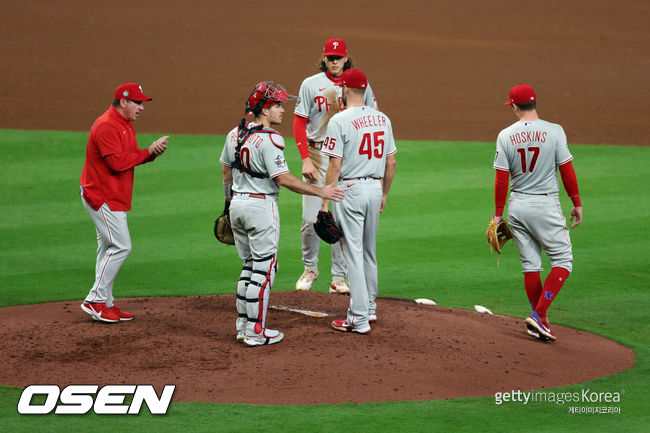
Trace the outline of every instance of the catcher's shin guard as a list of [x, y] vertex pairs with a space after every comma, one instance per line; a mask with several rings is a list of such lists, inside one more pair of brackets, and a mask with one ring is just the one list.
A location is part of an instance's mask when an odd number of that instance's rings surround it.
[[247, 335], [260, 334], [265, 327], [266, 312], [268, 307], [268, 301], [270, 292], [275, 276], [277, 269], [277, 264], [275, 254], [261, 259], [253, 259], [253, 268], [246, 294], [247, 330]]
[[252, 274], [252, 261], [248, 260], [243, 262], [243, 267], [237, 284], [236, 293], [237, 297], [236, 302], [236, 306], [238, 314], [238, 317], [236, 321], [236, 328], [238, 332], [245, 332], [246, 329], [247, 319], [246, 301], [247, 289], [250, 282], [250, 278]]

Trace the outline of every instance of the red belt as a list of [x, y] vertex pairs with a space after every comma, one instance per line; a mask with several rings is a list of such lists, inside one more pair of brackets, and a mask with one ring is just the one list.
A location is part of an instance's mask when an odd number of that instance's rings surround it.
[[267, 195], [263, 194], [244, 193], [233, 192], [233, 195], [240, 195], [247, 194], [249, 197], [261, 199], [265, 199]]
[[550, 194], [544, 193], [527, 193], [514, 190], [511, 191], [513, 192], [528, 195], [548, 196]]
[[322, 148], [322, 142], [316, 142], [312, 140], [308, 140], [308, 145], [313, 148], [319, 150]]

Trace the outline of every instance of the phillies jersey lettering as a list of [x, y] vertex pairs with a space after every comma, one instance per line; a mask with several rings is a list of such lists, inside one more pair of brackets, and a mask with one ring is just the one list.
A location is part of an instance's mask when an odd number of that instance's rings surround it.
[[386, 157], [392, 155], [397, 152], [390, 120], [385, 114], [373, 108], [364, 106], [362, 107], [352, 107], [333, 116], [328, 125], [325, 139], [321, 151], [326, 155], [342, 159], [340, 179], [366, 177], [383, 178], [385, 169]]
[[[305, 79], [301, 84], [294, 114], [308, 119], [306, 127], [307, 138], [315, 142], [322, 142], [324, 138], [328, 122], [333, 115], [345, 108], [343, 104], [340, 85], [335, 83], [328, 78], [325, 72], [322, 72]], [[364, 100], [366, 105], [374, 108], [377, 106], [375, 97], [369, 84], [365, 92]]]
[[512, 135], [509, 138], [512, 144], [522, 144], [528, 142], [536, 141], [542, 143], [546, 142], [547, 131], [527, 131], [525, 132], [519, 132]]
[[[243, 193], [252, 193], [274, 195], [279, 194], [279, 187], [274, 178], [289, 171], [283, 152], [284, 148], [284, 141], [282, 136], [276, 131], [270, 128], [265, 128], [265, 131], [273, 131], [269, 133], [265, 132], [251, 134], [243, 144], [240, 151], [241, 164], [255, 172], [267, 174], [269, 178], [254, 178], [241, 170], [233, 169], [233, 191]], [[228, 133], [224, 147], [220, 157], [220, 163], [231, 168], [235, 158], [235, 148], [237, 144], [238, 126]], [[255, 126], [255, 123], [249, 123], [249, 126]]]
[[357, 131], [358, 130], [363, 127], [382, 126], [386, 126], [386, 116], [364, 116], [350, 121]]
[[495, 169], [508, 170], [511, 176], [510, 187], [512, 191], [530, 194], [554, 194], [559, 192], [557, 173], [557, 166], [567, 163], [573, 158], [569, 151], [565, 132], [560, 125], [539, 119], [525, 122], [519, 121], [501, 131], [498, 136], [496, 146], [496, 153], [493, 166]]
[[[343, 102], [342, 97], [338, 96], [336, 99], [337, 103], [336, 104], [331, 101], [326, 97], [322, 95], [319, 95], [314, 98], [314, 103], [316, 104], [319, 113], [325, 111], [331, 112], [332, 111], [341, 111], [345, 108]], [[334, 105], [338, 106], [337, 110], [334, 109]]]

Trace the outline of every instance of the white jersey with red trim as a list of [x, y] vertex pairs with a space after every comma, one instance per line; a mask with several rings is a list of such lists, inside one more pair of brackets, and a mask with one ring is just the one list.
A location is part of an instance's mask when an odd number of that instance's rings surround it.
[[[283, 138], [278, 132], [271, 128], [264, 128], [264, 132], [253, 133], [245, 141], [240, 151], [241, 164], [253, 171], [268, 175], [266, 178], [256, 178], [238, 169], [233, 169], [233, 192], [274, 195], [279, 195], [279, 185], [275, 182], [274, 178], [282, 174], [289, 173], [289, 169], [285, 159], [283, 151], [285, 146]], [[235, 157], [239, 127], [236, 127], [228, 133], [223, 150], [220, 157], [220, 162], [227, 167], [232, 167]], [[257, 126], [252, 121], [248, 126]]]
[[383, 178], [386, 164], [386, 157], [397, 152], [390, 119], [383, 113], [373, 108], [363, 106], [349, 108], [333, 116], [329, 123], [321, 151], [326, 155], [342, 159], [340, 179], [366, 177]]
[[[333, 115], [340, 111], [344, 110], [340, 85], [334, 82], [328, 78], [325, 72], [321, 72], [305, 79], [302, 83], [299, 92], [294, 113], [297, 115], [308, 119], [306, 127], [307, 138], [315, 142], [322, 142], [324, 138], [328, 122]], [[369, 84], [366, 90], [364, 99], [367, 106], [375, 108], [377, 105], [375, 97]]]
[[493, 166], [495, 169], [506, 170], [510, 172], [510, 190], [527, 194], [554, 194], [559, 192], [557, 173], [557, 167], [570, 161], [573, 157], [569, 151], [566, 136], [562, 126], [539, 119], [532, 121], [519, 121], [501, 131], [498, 136], [496, 146], [496, 153]]

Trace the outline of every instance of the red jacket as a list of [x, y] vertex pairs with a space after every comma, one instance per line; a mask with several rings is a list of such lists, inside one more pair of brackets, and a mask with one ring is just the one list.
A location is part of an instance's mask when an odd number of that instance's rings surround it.
[[134, 172], [134, 166], [153, 160], [148, 150], [139, 148], [135, 136], [135, 130], [131, 122], [123, 117], [112, 105], [106, 112], [95, 121], [90, 131], [86, 152], [86, 159], [82, 172], [80, 182], [83, 197], [93, 209], [98, 210], [105, 202], [112, 211], [127, 211], [131, 209]]

